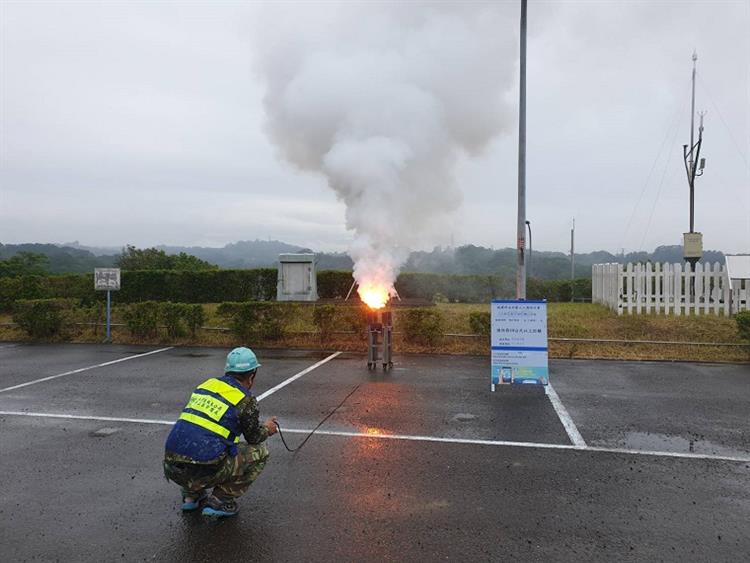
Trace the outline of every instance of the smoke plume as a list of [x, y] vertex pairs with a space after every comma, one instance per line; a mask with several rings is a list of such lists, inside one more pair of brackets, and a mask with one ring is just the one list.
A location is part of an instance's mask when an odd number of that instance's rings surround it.
[[453, 173], [460, 154], [478, 154], [492, 138], [509, 125], [511, 117], [507, 100], [515, 74], [517, 9], [495, 3], [465, 2], [453, 3], [346, 3], [319, 3], [313, 8], [304, 3], [267, 6], [261, 20], [259, 69], [267, 87], [264, 103], [268, 118], [268, 133], [286, 159], [301, 169], [324, 174], [331, 188], [346, 205], [346, 226], [354, 233], [349, 252], [354, 262], [354, 276], [361, 288], [376, 286], [391, 292], [396, 278], [411, 249], [433, 243], [438, 233], [452, 232], [451, 215], [462, 199]]

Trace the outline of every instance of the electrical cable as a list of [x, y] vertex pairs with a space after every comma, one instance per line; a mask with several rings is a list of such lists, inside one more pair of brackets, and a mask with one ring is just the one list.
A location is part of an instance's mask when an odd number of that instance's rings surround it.
[[[674, 125], [674, 132], [667, 158], [665, 165], [652, 207], [649, 216], [647, 224], [644, 230], [639, 250], [643, 250], [647, 236], [651, 226], [654, 214], [669, 168], [669, 164], [673, 154], [679, 130], [678, 123], [677, 121]], [[685, 103], [685, 109], [686, 109], [689, 98], [686, 98]]]
[[673, 154], [679, 128], [675, 128], [675, 131], [672, 142], [672, 146], [669, 152], [668, 156], [656, 194], [649, 216], [648, 222], [644, 230], [641, 242], [640, 249], [643, 250], [648, 233], [650, 229], [655, 211], [669, 167], [669, 162]]
[[292, 452], [299, 451], [312, 436], [335, 412], [357, 391], [361, 384], [357, 384], [346, 396], [332, 411], [328, 413], [308, 435], [304, 439], [296, 448], [290, 448], [285, 439], [280, 425], [277, 420], [275, 423], [277, 427], [279, 435], [283, 444], [287, 451]]
[[632, 225], [633, 220], [651, 179], [652, 175], [656, 168], [657, 163], [661, 157], [663, 151], [672, 132], [678, 125], [680, 117], [690, 98], [686, 93], [683, 103], [676, 108], [673, 117], [668, 121], [668, 125], [663, 139], [648, 173], [638, 198], [634, 206], [627, 223], [621, 241], [620, 247], [624, 248], [626, 239]]
[[730, 127], [728, 125], [716, 103], [714, 101], [709, 91], [707, 86], [703, 81], [700, 75], [697, 72], [698, 83], [705, 93], [714, 108], [726, 130], [727, 130], [728, 135], [739, 155], [744, 162], [747, 170], [750, 171], [750, 165], [746, 156], [743, 152], [735, 138]]

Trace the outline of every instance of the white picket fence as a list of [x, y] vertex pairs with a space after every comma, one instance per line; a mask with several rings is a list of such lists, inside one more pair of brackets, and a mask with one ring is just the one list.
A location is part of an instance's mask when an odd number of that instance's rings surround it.
[[626, 311], [630, 314], [652, 313], [681, 315], [722, 314], [727, 315], [750, 309], [750, 282], [746, 280], [734, 280], [731, 291], [724, 265], [718, 263], [696, 264], [695, 271], [691, 271], [689, 264], [665, 263], [627, 264], [610, 263], [593, 265], [592, 270], [592, 302], [604, 304], [621, 315]]

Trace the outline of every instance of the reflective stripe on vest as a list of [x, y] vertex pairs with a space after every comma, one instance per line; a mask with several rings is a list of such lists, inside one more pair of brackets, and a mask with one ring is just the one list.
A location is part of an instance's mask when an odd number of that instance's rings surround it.
[[[218, 422], [229, 408], [226, 404], [212, 396], [193, 392], [185, 408], [197, 411]], [[235, 406], [246, 396], [242, 391], [216, 378], [212, 378], [199, 385], [197, 389], [205, 390], [216, 394]], [[179, 418], [208, 430], [228, 440], [232, 431], [202, 416], [183, 411]], [[240, 443], [240, 436], [234, 436], [234, 443]]]
[[[226, 439], [228, 439], [231, 432], [227, 429], [202, 417], [189, 413], [182, 413], [179, 418], [197, 425], [215, 433]], [[234, 443], [239, 443], [240, 441], [239, 435], [234, 438]]]
[[246, 395], [240, 390], [216, 378], [212, 378], [199, 385], [197, 389], [204, 389], [220, 395], [233, 405], [237, 405]]

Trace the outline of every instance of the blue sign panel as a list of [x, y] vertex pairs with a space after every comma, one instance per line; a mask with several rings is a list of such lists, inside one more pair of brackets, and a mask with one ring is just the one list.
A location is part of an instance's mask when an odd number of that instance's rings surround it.
[[547, 385], [549, 380], [547, 330], [547, 301], [525, 301], [493, 300], [491, 304], [491, 385], [493, 392], [497, 384], [536, 384]]

